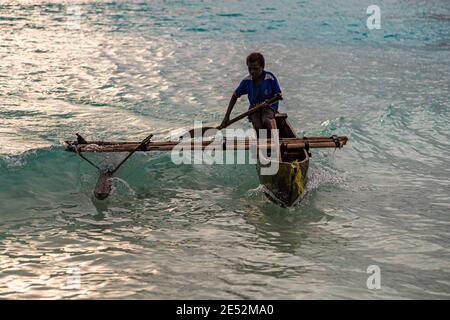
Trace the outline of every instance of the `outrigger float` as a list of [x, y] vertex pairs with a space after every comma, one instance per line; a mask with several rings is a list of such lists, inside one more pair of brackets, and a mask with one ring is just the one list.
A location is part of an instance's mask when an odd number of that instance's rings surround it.
[[[284, 207], [289, 207], [294, 205], [302, 199], [306, 192], [306, 186], [308, 178], [308, 171], [311, 154], [311, 149], [320, 148], [341, 148], [346, 144], [348, 139], [344, 136], [320, 137], [298, 137], [290, 124], [285, 113], [276, 113], [275, 119], [279, 135], [278, 143], [274, 144], [269, 140], [258, 141], [258, 148], [264, 148], [270, 150], [275, 145], [278, 149], [277, 159], [268, 158], [262, 159], [263, 155], [259, 154], [256, 167], [260, 182], [264, 187], [264, 193], [272, 201]], [[66, 141], [68, 151], [74, 152], [99, 170], [100, 174], [94, 192], [95, 197], [102, 200], [106, 199], [110, 194], [112, 189], [112, 178], [115, 172], [136, 152], [171, 151], [174, 147], [182, 145], [192, 150], [199, 147], [198, 141], [150, 141], [154, 135], [150, 135], [140, 142], [136, 141], [130, 142], [108, 141], [86, 141], [81, 135], [77, 134], [77, 141]], [[120, 152], [130, 152], [114, 169], [103, 170], [83, 155], [89, 152], [103, 153]], [[221, 149], [248, 150], [252, 149], [252, 143], [247, 140], [236, 140], [231, 143], [227, 141], [218, 142], [214, 141], [201, 141], [200, 145], [202, 149], [214, 147], [215, 150]], [[228, 122], [229, 125], [282, 98], [276, 97], [264, 103], [259, 105]], [[277, 161], [278, 168], [277, 172], [271, 175], [261, 175], [261, 169], [273, 165], [273, 161]], [[214, 129], [224, 129], [219, 126]]]

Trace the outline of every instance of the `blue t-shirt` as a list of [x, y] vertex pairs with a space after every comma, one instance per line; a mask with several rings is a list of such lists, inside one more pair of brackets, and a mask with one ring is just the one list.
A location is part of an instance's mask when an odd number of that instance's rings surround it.
[[[234, 95], [238, 98], [243, 95], [247, 93], [250, 105], [249, 110], [255, 105], [273, 97], [276, 93], [282, 93], [278, 82], [275, 76], [271, 72], [267, 71], [263, 71], [263, 79], [258, 86], [255, 86], [251, 76], [250, 75], [245, 78], [241, 81], [239, 85], [234, 92]], [[272, 104], [271, 107], [274, 110], [278, 110], [278, 102]]]

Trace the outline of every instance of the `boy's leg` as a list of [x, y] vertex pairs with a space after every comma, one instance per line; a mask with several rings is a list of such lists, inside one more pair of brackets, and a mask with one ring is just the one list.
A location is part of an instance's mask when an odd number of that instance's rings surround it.
[[271, 133], [270, 131], [271, 129], [275, 129], [277, 128], [275, 118], [275, 111], [271, 108], [266, 108], [262, 110], [261, 115], [261, 119], [263, 128], [268, 130], [267, 135], [268, 139], [269, 138], [271, 137]]
[[263, 124], [261, 118], [261, 114], [260, 112], [256, 112], [256, 113], [250, 115], [249, 117], [250, 121], [252, 124], [254, 129], [255, 129], [257, 136], [258, 138], [259, 136], [259, 129], [261, 129], [263, 128]]
[[[277, 127], [275, 117], [275, 111], [271, 108], [267, 108], [262, 111], [262, 119], [263, 126], [267, 131], [267, 138], [271, 139], [271, 130], [273, 129], [277, 129]], [[273, 155], [270, 149], [267, 151], [267, 155], [270, 157]], [[278, 160], [281, 161], [281, 155], [278, 153], [276, 153]]]

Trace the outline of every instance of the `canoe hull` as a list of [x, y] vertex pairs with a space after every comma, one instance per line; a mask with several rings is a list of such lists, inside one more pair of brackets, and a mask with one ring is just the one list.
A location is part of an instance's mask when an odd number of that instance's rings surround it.
[[[279, 151], [277, 156], [278, 160], [269, 160], [260, 154], [258, 158], [257, 169], [260, 183], [263, 187], [265, 195], [273, 202], [284, 207], [290, 207], [302, 200], [306, 192], [307, 177], [309, 165], [309, 159], [310, 155], [307, 148], [301, 147], [289, 148], [284, 141], [291, 139], [299, 139], [288, 120], [286, 114], [282, 114], [276, 113], [275, 118], [276, 126], [278, 130], [280, 145]], [[272, 165], [278, 165], [278, 169], [275, 174], [269, 175], [264, 175], [261, 169]]]
[[[306, 192], [306, 186], [308, 178], [309, 158], [307, 152], [302, 149], [305, 153], [305, 157], [303, 161], [285, 162], [278, 162], [279, 167], [277, 173], [273, 175], [265, 175], [261, 174], [261, 168], [266, 167], [260, 163], [258, 163], [257, 167], [260, 184], [263, 185], [263, 190], [268, 199], [284, 207], [289, 207], [293, 206], [303, 199]], [[271, 163], [272, 166], [275, 163]]]

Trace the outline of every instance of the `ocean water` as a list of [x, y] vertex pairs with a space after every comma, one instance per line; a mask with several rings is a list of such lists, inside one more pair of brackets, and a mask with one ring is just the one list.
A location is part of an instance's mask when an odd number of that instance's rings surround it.
[[[368, 30], [366, 9], [373, 2], [352, 0], [208, 1], [30, 1], [0, 0], [0, 298], [255, 299], [450, 299], [450, 8], [447, 0], [419, 1], [377, 1], [381, 15], [381, 29]], [[295, 208], [283, 209], [269, 202], [262, 193], [254, 165], [174, 165], [168, 153], [136, 154], [118, 172], [111, 197], [102, 202], [93, 199], [92, 193], [97, 177], [96, 170], [74, 154], [64, 151], [63, 141], [72, 139], [77, 131], [89, 139], [140, 140], [150, 133], [161, 139], [179, 127], [190, 127], [194, 119], [219, 124], [234, 88], [246, 74], [245, 56], [252, 51], [260, 51], [266, 56], [266, 68], [278, 76], [285, 98], [281, 106], [300, 135], [347, 135], [350, 142], [341, 150], [312, 150], [307, 197]], [[380, 268], [381, 288], [367, 289], [368, 267], [375, 265]], [[102, 164], [120, 160], [121, 154], [96, 158]], [[246, 110], [246, 99], [240, 99], [233, 114]], [[250, 128], [247, 122], [241, 122], [234, 127]]]

